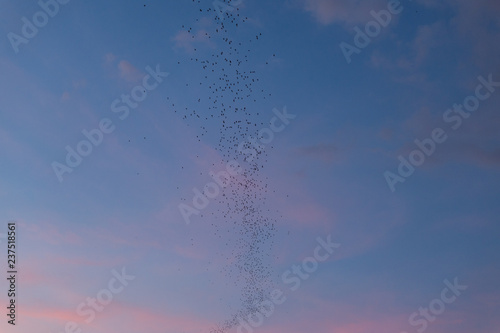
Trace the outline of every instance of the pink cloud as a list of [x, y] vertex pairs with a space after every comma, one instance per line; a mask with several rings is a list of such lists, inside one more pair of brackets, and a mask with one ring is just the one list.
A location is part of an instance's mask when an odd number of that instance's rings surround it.
[[19, 316], [30, 318], [41, 319], [41, 320], [49, 323], [54, 322], [60, 323], [62, 325], [70, 321], [79, 322], [83, 319], [75, 313], [77, 312], [73, 309], [69, 310], [64, 310], [55, 308], [51, 308], [46, 306], [42, 307], [33, 307], [26, 305], [19, 308]]
[[[363, 303], [371, 306], [355, 307], [347, 302], [335, 301], [328, 301], [303, 292], [299, 289], [300, 296], [294, 299], [289, 299], [284, 305], [285, 307], [291, 305], [295, 309], [290, 309], [284, 314], [282, 308], [277, 307], [276, 312], [277, 317], [274, 322], [261, 327], [259, 331], [266, 333], [284, 332], [295, 333], [307, 331], [321, 332], [358, 333], [400, 333], [405, 327], [407, 319], [406, 314], [398, 314], [392, 315], [386, 313], [390, 302], [385, 299], [376, 299], [377, 296], [365, 295], [370, 298]], [[288, 311], [300, 311], [300, 316], [296, 317], [291, 317]]]
[[[156, 249], [162, 248], [159, 242], [149, 238], [145, 241], [136, 239], [141, 235], [141, 229], [136, 227], [132, 225], [127, 226], [127, 225], [115, 222], [110, 222], [111, 227], [107, 228], [95, 228], [91, 231], [89, 231], [93, 237], [101, 239], [105, 244], [119, 245], [125, 247], [129, 247], [145, 249], [151, 248]], [[121, 230], [121, 232], [117, 233], [117, 230]], [[146, 237], [141, 236], [141, 240]]]
[[328, 210], [316, 203], [312, 202], [299, 202], [294, 204], [290, 203], [285, 207], [281, 210], [286, 218], [297, 223], [302, 225], [315, 226], [322, 226], [331, 225], [332, 223], [331, 219], [330, 219]]
[[385, 1], [377, 0], [361, 0], [357, 1], [347, 0], [302, 0], [304, 10], [311, 13], [318, 22], [324, 25], [335, 23], [345, 23], [350, 25], [358, 23], [367, 22], [371, 19], [370, 12], [372, 10], [378, 10], [388, 5]]
[[[83, 317], [79, 316], [76, 312], [76, 304], [74, 309], [62, 309], [53, 307], [49, 307], [45, 304], [43, 307], [33, 306], [26, 304], [18, 309], [19, 316], [27, 321], [31, 319], [35, 319], [38, 327], [45, 327], [62, 332], [67, 322], [75, 322], [83, 330], [91, 328], [96, 331], [112, 332], [135, 331], [135, 332], [144, 331], [155, 333], [164, 333], [166, 329], [179, 332], [186, 332], [205, 331], [214, 326], [214, 322], [186, 314], [183, 315], [160, 312], [145, 308], [129, 306], [117, 301], [114, 301], [106, 307], [104, 312], [99, 313], [95, 320], [88, 324], [83, 321]], [[2, 302], [2, 308], [6, 304]]]
[[191, 314], [176, 314], [166, 311], [161, 312], [143, 307], [132, 306], [117, 302], [113, 302], [106, 312], [101, 313], [101, 318], [90, 324], [93, 329], [102, 329], [107, 327], [106, 332], [116, 332], [129, 331], [140, 332], [163, 333], [167, 330], [173, 332], [199, 332], [206, 331], [214, 326], [214, 322], [196, 316]]
[[176, 35], [171, 39], [176, 42], [174, 47], [180, 49], [184, 49], [184, 51], [188, 53], [192, 53], [195, 49], [195, 45], [201, 43], [210, 46], [214, 45], [210, 40], [210, 35], [205, 29], [200, 29], [194, 34], [185, 30], [178, 31]]
[[44, 242], [54, 245], [64, 244], [79, 245], [83, 244], [82, 238], [75, 233], [71, 231], [63, 231], [58, 227], [54, 224], [44, 221], [37, 221], [37, 224], [24, 222], [19, 222], [19, 226], [26, 230], [30, 235], [31, 239], [38, 239]]
[[299, 154], [309, 158], [317, 159], [329, 164], [339, 159], [340, 153], [338, 147], [332, 144], [322, 143], [324, 144], [320, 144], [298, 148], [297, 151]]
[[120, 77], [128, 82], [137, 82], [141, 80], [144, 76], [144, 75], [146, 75], [136, 68], [129, 62], [125, 60], [123, 60], [118, 63], [117, 67], [118, 67]]
[[100, 267], [112, 267], [122, 265], [128, 261], [124, 259], [109, 259], [95, 260], [89, 259], [85, 257], [74, 257], [76, 256], [68, 257], [58, 256], [54, 256], [49, 260], [52, 262], [60, 265], [69, 266], [69, 265], [78, 266], [79, 269], [83, 266]]
[[[404, 134], [393, 140], [402, 140], [406, 143], [396, 153], [408, 156], [412, 150], [417, 149], [413, 139], [422, 140], [431, 136], [432, 131], [436, 128], [442, 128], [448, 136], [447, 142], [436, 145], [436, 152], [421, 166], [425, 169], [451, 162], [459, 161], [487, 168], [498, 168], [500, 164], [500, 150], [493, 148], [490, 143], [499, 141], [498, 128], [500, 120], [494, 106], [494, 100], [498, 100], [498, 95], [494, 95], [478, 107], [480, 108], [468, 118], [463, 120], [460, 126], [454, 131], [449, 124], [443, 121], [443, 113], [447, 110], [441, 107], [432, 113], [429, 107], [420, 108], [409, 118], [403, 124]], [[466, 96], [473, 93], [475, 88], [470, 88], [470, 93], [463, 93], [461, 97], [449, 103], [450, 109], [454, 103], [461, 104]], [[477, 86], [477, 79], [473, 76], [466, 85], [471, 81], [473, 87]]]
[[198, 249], [192, 247], [184, 246], [175, 246], [175, 252], [182, 256], [186, 258], [198, 260], [205, 259], [207, 256], [207, 252], [198, 250]]
[[23, 273], [19, 277], [19, 282], [23, 287], [44, 285], [46, 286], [54, 282], [51, 278], [40, 272], [40, 267], [34, 262], [28, 261], [25, 266]]
[[442, 47], [445, 40], [445, 36], [448, 35], [443, 22], [438, 22], [428, 25], [418, 26], [417, 33], [412, 45], [415, 54], [414, 59], [409, 66], [417, 66], [421, 64], [428, 56], [430, 52], [440, 46]]
[[116, 56], [115, 55], [111, 53], [107, 53], [104, 58], [105, 58], [106, 63], [111, 63], [115, 61], [116, 60]]

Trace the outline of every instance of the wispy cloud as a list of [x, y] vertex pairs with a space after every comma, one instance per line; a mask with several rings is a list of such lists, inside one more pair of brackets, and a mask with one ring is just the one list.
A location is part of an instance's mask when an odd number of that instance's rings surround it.
[[309, 12], [320, 24], [327, 25], [335, 23], [340, 24], [347, 24], [349, 25], [363, 22], [367, 22], [370, 18], [370, 11], [382, 8], [386, 3], [385, 1], [377, 0], [359, 0], [355, 1], [349, 0], [301, 0], [305, 11]]
[[335, 145], [331, 144], [317, 144], [317, 145], [302, 147], [297, 148], [297, 152], [302, 156], [320, 160], [326, 163], [331, 163], [336, 161], [339, 153], [339, 149]]
[[133, 82], [133, 83], [137, 82], [143, 78], [145, 74], [132, 65], [131, 63], [125, 60], [121, 60], [117, 65], [119, 72], [120, 77], [127, 81], [128, 82]]

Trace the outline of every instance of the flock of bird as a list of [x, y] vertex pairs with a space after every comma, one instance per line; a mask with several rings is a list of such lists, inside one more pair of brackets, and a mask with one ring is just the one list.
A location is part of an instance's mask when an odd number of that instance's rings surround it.
[[[173, 102], [168, 105], [191, 126], [197, 126], [198, 142], [210, 131], [219, 131], [219, 140], [216, 148], [226, 163], [232, 160], [237, 160], [243, 168], [244, 172], [232, 178], [230, 183], [215, 200], [215, 211], [210, 213], [214, 233], [223, 242], [226, 238], [227, 250], [219, 255], [225, 256], [225, 261], [234, 263], [224, 268], [222, 272], [240, 291], [241, 307], [228, 319], [212, 329], [210, 333], [219, 333], [226, 332], [238, 324], [238, 317], [245, 318], [258, 310], [258, 306], [269, 294], [272, 272], [269, 260], [276, 230], [276, 220], [267, 217], [266, 201], [268, 190], [268, 179], [260, 172], [267, 159], [267, 152], [263, 150], [258, 152], [256, 158], [250, 162], [246, 161], [238, 146], [250, 136], [256, 137], [258, 130], [264, 127], [266, 123], [258, 121], [260, 115], [252, 105], [272, 95], [260, 88], [256, 68], [252, 68], [252, 50], [263, 33], [256, 33], [250, 38], [242, 38], [238, 31], [249, 18], [240, 16], [240, 7], [232, 5], [230, 0], [218, 0], [227, 6], [223, 12], [219, 11], [209, 2], [203, 2], [210, 7], [202, 8], [201, 1], [192, 0], [199, 8], [198, 15], [202, 18], [210, 17], [215, 28], [211, 33], [205, 32], [203, 38], [210, 39], [218, 45], [216, 49], [209, 57], [196, 48], [192, 49], [191, 65], [199, 67], [203, 74], [203, 80], [195, 84], [197, 90], [206, 88], [208, 99], [193, 97], [200, 109], [177, 108]], [[194, 40], [193, 28], [183, 25], [182, 29], [191, 35]], [[251, 148], [247, 142], [243, 148]]]

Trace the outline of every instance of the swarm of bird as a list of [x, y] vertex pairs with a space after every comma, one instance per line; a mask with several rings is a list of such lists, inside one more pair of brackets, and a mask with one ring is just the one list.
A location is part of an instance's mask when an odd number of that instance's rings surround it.
[[[253, 47], [263, 33], [257, 33], [250, 39], [241, 37], [237, 30], [249, 19], [240, 15], [240, 7], [231, 5], [230, 0], [218, 0], [228, 6], [222, 12], [211, 5], [206, 8], [201, 8], [201, 1], [192, 0], [199, 8], [197, 14], [206, 19], [207, 15], [213, 20], [214, 29], [212, 33], [205, 32], [205, 37], [217, 43], [217, 49], [208, 57], [203, 55], [197, 48], [193, 48], [193, 55], [190, 59], [193, 66], [198, 66], [204, 74], [202, 81], [196, 83], [197, 89], [205, 88], [209, 94], [207, 100], [195, 97], [196, 104], [202, 106], [194, 109], [176, 107], [175, 103], [168, 104], [189, 126], [197, 126], [199, 142], [210, 130], [219, 129], [219, 140], [216, 149], [226, 161], [237, 160], [244, 169], [242, 173], [232, 178], [230, 183], [216, 199], [216, 211], [211, 213], [211, 218], [218, 222], [212, 224], [214, 236], [222, 240], [231, 238], [235, 244], [219, 255], [234, 263], [224, 268], [222, 273], [241, 288], [241, 308], [229, 318], [210, 331], [214, 333], [226, 332], [239, 323], [237, 317], [244, 317], [255, 312], [258, 306], [269, 294], [272, 272], [269, 262], [275, 231], [275, 220], [266, 216], [266, 201], [268, 190], [268, 179], [260, 172], [267, 160], [267, 150], [258, 151], [258, 157], [250, 162], [245, 161], [237, 146], [251, 136], [256, 137], [258, 130], [264, 127], [265, 122], [256, 122], [260, 113], [253, 111], [251, 104], [271, 96], [258, 86], [257, 70], [249, 64]], [[191, 34], [194, 28], [183, 25], [182, 29]], [[209, 121], [212, 125], [206, 126]]]

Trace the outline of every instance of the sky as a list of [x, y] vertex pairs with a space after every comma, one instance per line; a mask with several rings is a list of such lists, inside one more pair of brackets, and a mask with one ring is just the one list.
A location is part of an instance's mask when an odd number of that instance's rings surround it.
[[[296, 332], [369, 333], [495, 333], [500, 327], [499, 257], [500, 137], [500, 2], [492, 0], [350, 0], [91, 1], [63, 0], [19, 1], [0, 0], [0, 174], [0, 265], [3, 277], [0, 283], [1, 332], [94, 333]], [[15, 222], [15, 274], [8, 273], [8, 225]]]

